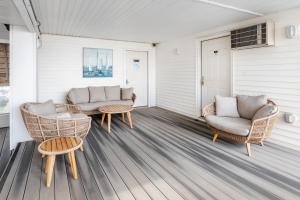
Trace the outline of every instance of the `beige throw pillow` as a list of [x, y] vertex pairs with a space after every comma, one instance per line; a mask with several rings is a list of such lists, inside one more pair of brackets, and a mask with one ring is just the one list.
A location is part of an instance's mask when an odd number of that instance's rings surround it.
[[111, 100], [120, 100], [120, 86], [106, 86], [105, 89], [106, 99], [110, 101]]
[[49, 100], [43, 103], [30, 103], [26, 106], [28, 111], [32, 113], [34, 113], [40, 115], [47, 115], [56, 114], [56, 107], [52, 100]]
[[267, 97], [264, 95], [256, 96], [238, 95], [237, 97], [238, 109], [239, 115], [243, 118], [251, 120], [257, 111], [265, 105], [267, 104]]
[[121, 90], [121, 94], [122, 100], [131, 100], [133, 95], [133, 88], [122, 88]]
[[106, 101], [106, 99], [105, 90], [103, 86], [98, 86], [100, 87], [89, 87], [90, 98], [90, 102], [95, 102]]
[[277, 106], [271, 105], [265, 105], [256, 112], [252, 120], [253, 121], [257, 119], [258, 119], [262, 118], [267, 117], [277, 112]]
[[236, 98], [232, 97], [223, 97], [218, 95], [215, 97], [216, 103], [216, 115], [222, 117], [240, 117], [237, 108], [237, 102]]

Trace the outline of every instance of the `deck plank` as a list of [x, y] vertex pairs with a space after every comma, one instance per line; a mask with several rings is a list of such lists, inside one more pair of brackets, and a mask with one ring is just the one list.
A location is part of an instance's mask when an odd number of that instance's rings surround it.
[[22, 200], [26, 187], [30, 169], [32, 157], [33, 157], [33, 153], [35, 145], [35, 143], [33, 142], [30, 142], [26, 143], [26, 148], [22, 156], [20, 164], [18, 168], [13, 182], [7, 198], [9, 200]]
[[279, 146], [270, 142], [266, 142], [264, 147], [253, 145], [253, 156], [249, 157], [244, 154], [244, 146], [220, 139], [215, 144], [211, 144], [211, 136], [204, 123], [175, 113], [158, 108], [144, 108], [135, 110], [132, 114], [134, 128], [130, 129], [117, 114], [112, 117], [112, 127], [110, 135], [99, 125], [100, 121], [99, 116], [94, 117], [91, 130], [84, 142], [84, 152], [76, 151], [76, 159], [78, 170], [78, 180], [74, 179], [65, 156], [57, 156], [53, 178], [50, 189], [45, 186], [46, 175], [42, 170], [42, 159], [36, 148], [37, 145], [31, 142], [22, 143], [10, 169], [7, 174], [7, 178], [0, 195], [0, 199], [49, 200], [92, 200], [97, 199], [104, 200], [153, 199], [157, 200], [224, 199], [297, 199], [300, 195], [300, 161], [299, 152]]
[[[41, 155], [37, 153], [34, 153], [33, 156], [31, 163], [30, 172], [29, 170], [29, 175], [26, 187], [24, 192], [24, 196], [23, 199], [26, 200], [39, 200], [39, 193], [41, 185], [42, 161]], [[37, 151], [37, 147], [38, 145], [36, 143], [35, 148], [35, 152]]]

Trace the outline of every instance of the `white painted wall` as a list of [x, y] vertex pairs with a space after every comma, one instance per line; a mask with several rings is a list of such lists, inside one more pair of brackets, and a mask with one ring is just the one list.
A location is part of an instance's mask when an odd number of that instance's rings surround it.
[[11, 95], [10, 102], [11, 107], [10, 130], [10, 145], [11, 149], [15, 147], [17, 143], [22, 141], [31, 140], [31, 138], [27, 132], [20, 111], [20, 105], [25, 102], [36, 102], [36, 37], [35, 33], [28, 32], [26, 28], [22, 26], [11, 26], [10, 31], [10, 77]]
[[[66, 94], [71, 88], [78, 87], [82, 87], [102, 85], [118, 85], [125, 86], [125, 78], [126, 50], [148, 51], [149, 59], [149, 94], [150, 98], [149, 101], [151, 106], [155, 105], [155, 55], [155, 50], [151, 44], [143, 43], [127, 42], [108, 40], [74, 37], [51, 35], [42, 35], [41, 41], [42, 45], [38, 52], [38, 101], [45, 101], [52, 98], [55, 102], [64, 102]], [[83, 47], [100, 48], [104, 48], [113, 49], [113, 78], [82, 78], [83, 51]]]
[[[157, 55], [157, 105], [190, 116], [200, 116], [200, 106], [199, 102], [201, 97], [200, 88], [201, 67], [200, 62], [200, 43], [201, 39], [227, 34], [232, 29], [269, 20], [275, 21], [276, 31], [276, 46], [263, 48], [238, 51], [233, 51], [233, 68], [234, 72], [233, 81], [233, 94], [266, 94], [278, 103], [281, 112], [291, 112], [297, 114], [300, 120], [300, 39], [299, 37], [293, 40], [286, 39], [284, 35], [284, 27], [291, 24], [300, 24], [300, 8], [294, 9], [242, 22], [224, 27], [221, 27], [191, 36], [159, 44], [156, 51]], [[292, 125], [285, 123], [281, 117], [272, 137], [271, 141], [277, 143], [299, 150], [300, 150], [300, 121]], [[173, 53], [177, 47], [179, 55]]]

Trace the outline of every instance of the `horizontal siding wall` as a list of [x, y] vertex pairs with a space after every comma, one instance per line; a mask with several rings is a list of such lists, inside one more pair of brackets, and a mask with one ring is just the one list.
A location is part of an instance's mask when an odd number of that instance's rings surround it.
[[[293, 24], [300, 25], [300, 8], [294, 9], [253, 19], [203, 32], [193, 36], [189, 36], [175, 40], [162, 43], [158, 45], [157, 52], [157, 98], [158, 106], [190, 116], [196, 117], [200, 115], [200, 111], [198, 99], [201, 99], [199, 84], [200, 68], [197, 64], [198, 56], [200, 59], [200, 54], [197, 50], [197, 43], [200, 39], [216, 37], [231, 30], [267, 21], [271, 21], [275, 22], [276, 32], [276, 47], [259, 48], [235, 51], [232, 52], [233, 72], [233, 91], [234, 95], [239, 94], [258, 95], [256, 94], [266, 94], [278, 104], [281, 112], [280, 119], [273, 133], [272, 137], [269, 141], [280, 144], [287, 147], [300, 150], [300, 37], [293, 39], [286, 39], [285, 34], [285, 27]], [[283, 116], [285, 112], [290, 112], [298, 115], [298, 121], [294, 124], [284, 123]], [[174, 54], [177, 47], [179, 55]]]
[[[288, 19], [282, 18], [276, 19], [276, 43], [274, 47], [271, 47], [233, 51], [234, 83], [234, 94], [248, 94], [253, 95], [262, 94], [266, 94], [279, 105], [279, 109], [281, 112], [280, 119], [273, 133], [272, 141], [281, 144], [295, 148], [300, 150], [299, 146], [300, 142], [300, 58], [300, 38], [288, 39], [285, 36], [285, 27], [292, 24], [300, 24], [300, 14]], [[294, 114], [298, 116], [298, 121], [294, 124], [289, 124], [285, 122], [283, 117], [286, 112]]]
[[[149, 76], [150, 104], [155, 106], [155, 51], [151, 44], [130, 42], [117, 41], [65, 36], [49, 35], [42, 35], [41, 41], [43, 45], [38, 50], [38, 54], [37, 58], [38, 62], [38, 101], [42, 102], [52, 98], [56, 102], [64, 102], [66, 94], [71, 88], [93, 86], [116, 85], [124, 86], [125, 82], [125, 64], [126, 52], [127, 50], [148, 51], [149, 65], [148, 63], [149, 71]], [[83, 78], [82, 72], [83, 60], [83, 47], [113, 49], [113, 77], [103, 78]]]
[[194, 117], [198, 117], [200, 114], [200, 110], [197, 109], [196, 94], [196, 70], [195, 63], [196, 57], [195, 40], [188, 38], [186, 39], [176, 40], [175, 42], [163, 43], [159, 44], [157, 48], [157, 56], [156, 54], [157, 62], [156, 61], [157, 68], [156, 72], [157, 88], [157, 106], [164, 108], [184, 114]]

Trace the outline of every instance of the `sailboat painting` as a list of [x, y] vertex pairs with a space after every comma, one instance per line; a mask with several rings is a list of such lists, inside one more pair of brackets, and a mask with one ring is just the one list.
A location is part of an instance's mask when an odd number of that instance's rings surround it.
[[91, 78], [108, 77], [112, 77], [113, 75], [113, 51], [112, 49], [94, 48], [83, 48], [83, 78]]

